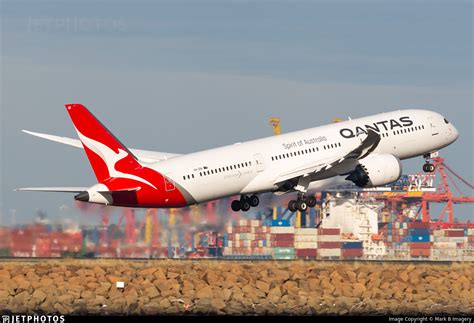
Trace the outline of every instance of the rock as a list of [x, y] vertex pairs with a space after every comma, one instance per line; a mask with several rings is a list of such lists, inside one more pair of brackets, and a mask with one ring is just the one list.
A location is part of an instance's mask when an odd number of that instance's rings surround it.
[[82, 299], [91, 299], [95, 298], [95, 293], [91, 291], [82, 291], [81, 296]]
[[269, 283], [263, 281], [257, 280], [257, 283], [256, 281], [255, 286], [263, 292], [267, 294], [270, 289], [270, 284], [267, 284]]
[[363, 284], [359, 283], [355, 283], [352, 285], [353, 289], [353, 295], [356, 297], [361, 297], [366, 290], [366, 288]]
[[33, 298], [39, 301], [39, 303], [43, 302], [46, 298], [47, 296], [42, 290], [38, 289], [37, 290], [36, 289], [32, 295]]
[[404, 271], [400, 273], [399, 277], [403, 282], [407, 282], [409, 279], [409, 277], [406, 271]]
[[72, 305], [73, 301], [73, 296], [72, 296], [68, 294], [65, 294], [61, 295], [56, 298], [58, 302], [64, 305]]
[[107, 273], [102, 269], [103, 268], [99, 266], [95, 266], [93, 269], [94, 273], [96, 277], [99, 276], [103, 276]]
[[153, 275], [157, 270], [155, 267], [149, 267], [144, 269], [143, 269], [138, 272], [139, 275], [144, 277], [147, 276]]
[[107, 278], [110, 283], [114, 285], [117, 283], [115, 282], [123, 281], [125, 280], [121, 277], [117, 276], [111, 276], [113, 275], [107, 277]]
[[226, 307], [226, 303], [221, 299], [219, 299], [215, 298], [211, 300], [211, 304], [212, 308], [218, 311], [219, 311], [225, 308]]
[[197, 298], [212, 299], [214, 296], [212, 288], [209, 286], [207, 286], [197, 291], [196, 296]]
[[282, 294], [281, 290], [279, 286], [273, 287], [275, 288], [270, 289], [267, 295], [267, 299], [272, 302], [276, 304], [280, 299], [282, 295]]
[[220, 277], [218, 275], [211, 271], [207, 272], [204, 278], [207, 283], [212, 286], [212, 285], [221, 286], [219, 285], [220, 281]]
[[151, 286], [145, 289], [145, 295], [151, 299], [156, 297], [160, 295], [160, 294], [155, 286]]

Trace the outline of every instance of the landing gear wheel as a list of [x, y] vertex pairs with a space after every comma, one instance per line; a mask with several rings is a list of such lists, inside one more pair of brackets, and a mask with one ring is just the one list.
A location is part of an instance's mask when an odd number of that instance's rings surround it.
[[255, 207], [258, 206], [259, 202], [259, 200], [258, 196], [254, 195], [253, 195], [249, 197], [249, 202], [251, 206], [251, 207]]
[[291, 212], [296, 212], [298, 208], [298, 204], [296, 200], [290, 200], [288, 204], [288, 210]]
[[297, 209], [301, 212], [305, 212], [308, 208], [307, 202], [304, 200], [301, 200], [297, 201]]
[[315, 207], [317, 202], [315, 197], [314, 196], [310, 196], [306, 198], [306, 202], [308, 207], [310, 208]]
[[241, 206], [240, 201], [237, 200], [233, 200], [231, 204], [231, 209], [236, 212], [237, 212], [241, 210]]
[[239, 205], [240, 203], [240, 209], [245, 212], [249, 210], [251, 206], [248, 198], [244, 198], [240, 201]]
[[425, 163], [423, 166], [423, 171], [427, 173], [429, 173], [434, 172], [435, 168], [435, 166], [433, 164], [429, 163]]

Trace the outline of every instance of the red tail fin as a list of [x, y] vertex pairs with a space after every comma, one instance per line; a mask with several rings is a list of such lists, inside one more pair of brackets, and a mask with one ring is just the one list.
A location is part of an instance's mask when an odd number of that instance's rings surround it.
[[81, 104], [67, 104], [66, 108], [70, 116], [78, 134], [97, 179], [100, 184], [109, 178], [120, 177], [128, 177], [133, 176], [126, 174], [141, 167], [141, 166], [135, 157], [114, 135]]

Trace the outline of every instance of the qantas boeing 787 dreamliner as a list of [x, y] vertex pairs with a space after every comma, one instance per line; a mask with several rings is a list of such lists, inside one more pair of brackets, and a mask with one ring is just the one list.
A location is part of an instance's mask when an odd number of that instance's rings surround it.
[[67, 108], [80, 140], [26, 131], [33, 135], [84, 149], [99, 183], [89, 187], [47, 187], [18, 189], [23, 190], [77, 193], [75, 200], [117, 206], [155, 208], [173, 208], [191, 205], [230, 196], [240, 195], [240, 199], [232, 202], [231, 206], [234, 211], [246, 211], [259, 204], [258, 193], [271, 192], [276, 194], [293, 193], [297, 198], [290, 201], [288, 207], [292, 211], [303, 211], [316, 204], [315, 197], [306, 193], [352, 182], [361, 187], [373, 187], [387, 184], [397, 180], [402, 172], [401, 160], [422, 155], [426, 161], [422, 170], [431, 173], [435, 167], [429, 162], [434, 153], [458, 139], [458, 132], [448, 120], [439, 114], [428, 110], [402, 110], [374, 115], [280, 135], [183, 155], [132, 149], [125, 146], [81, 104], [66, 104]]

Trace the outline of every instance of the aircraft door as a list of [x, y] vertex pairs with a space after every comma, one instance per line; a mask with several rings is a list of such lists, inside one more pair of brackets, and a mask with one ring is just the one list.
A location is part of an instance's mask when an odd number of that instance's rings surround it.
[[438, 131], [435, 119], [433, 116], [429, 116], [431, 117], [428, 117], [428, 123], [430, 124], [431, 132], [432, 136], [435, 136], [439, 134], [439, 131]]
[[258, 154], [254, 154], [255, 164], [256, 162], [256, 168], [257, 172], [262, 172], [265, 168], [264, 161], [263, 157], [261, 153], [256, 153]]

